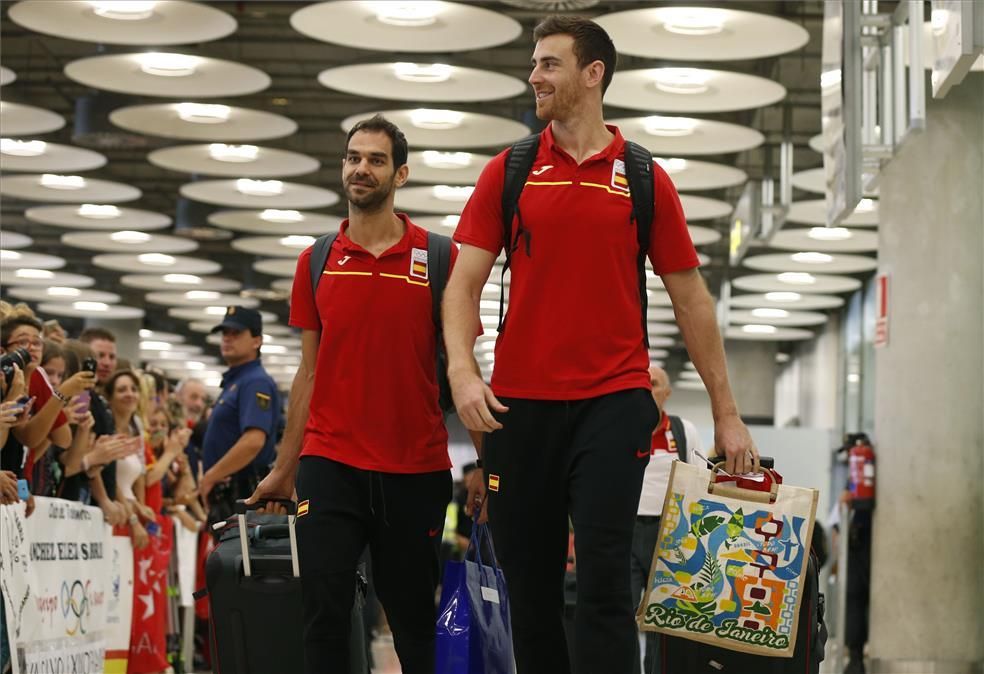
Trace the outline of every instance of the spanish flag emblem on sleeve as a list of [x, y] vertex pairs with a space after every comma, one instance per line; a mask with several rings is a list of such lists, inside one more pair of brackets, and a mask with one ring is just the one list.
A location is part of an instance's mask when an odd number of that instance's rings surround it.
[[297, 518], [307, 514], [309, 510], [309, 500], [305, 500], [298, 503], [297, 510]]
[[498, 492], [499, 490], [499, 484], [500, 480], [499, 476], [494, 474], [490, 474], [488, 480], [488, 490]]

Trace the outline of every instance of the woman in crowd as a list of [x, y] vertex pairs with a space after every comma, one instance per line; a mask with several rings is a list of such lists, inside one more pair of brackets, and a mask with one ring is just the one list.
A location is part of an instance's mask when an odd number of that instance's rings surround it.
[[153, 484], [159, 480], [162, 484], [165, 511], [176, 516], [183, 526], [192, 531], [198, 531], [207, 519], [198, 498], [194, 479], [191, 475], [186, 454], [184, 450], [191, 436], [191, 430], [175, 420], [164, 406], [158, 406], [150, 415], [148, 423], [151, 445], [157, 462], [147, 473], [147, 484]]

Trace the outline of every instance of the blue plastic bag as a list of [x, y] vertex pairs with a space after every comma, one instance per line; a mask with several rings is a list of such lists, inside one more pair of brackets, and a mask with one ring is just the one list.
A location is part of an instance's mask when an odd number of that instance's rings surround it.
[[[450, 561], [446, 562], [440, 607], [438, 614], [436, 640], [437, 674], [515, 674], [508, 599], [504, 577], [496, 562], [492, 541], [486, 524], [477, 524], [473, 527], [471, 540], [463, 561]], [[483, 539], [488, 544], [490, 565], [483, 563], [481, 551]]]

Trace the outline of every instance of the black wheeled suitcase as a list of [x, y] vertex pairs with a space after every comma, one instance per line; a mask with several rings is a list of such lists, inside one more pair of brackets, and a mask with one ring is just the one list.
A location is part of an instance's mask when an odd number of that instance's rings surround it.
[[[295, 530], [296, 502], [286, 501], [288, 516], [246, 513], [267, 504], [263, 501], [248, 507], [243, 500], [236, 502], [236, 517], [226, 522], [217, 546], [206, 561], [206, 588], [210, 603], [210, 641], [213, 670], [218, 674], [300, 674], [303, 670], [303, 613]], [[356, 577], [357, 588], [352, 617], [352, 674], [369, 674], [368, 646], [362, 621], [362, 613], [366, 592], [366, 580], [360, 569]]]
[[660, 646], [659, 657], [663, 674], [819, 674], [821, 660], [823, 660], [827, 634], [824, 618], [824, 597], [819, 592], [818, 564], [812, 552], [809, 558], [793, 657], [783, 658], [752, 655], [737, 651], [729, 650], [682, 638], [660, 635]]

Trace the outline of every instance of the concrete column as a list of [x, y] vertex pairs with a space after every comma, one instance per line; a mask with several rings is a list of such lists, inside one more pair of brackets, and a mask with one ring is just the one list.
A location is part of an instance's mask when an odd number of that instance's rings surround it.
[[116, 337], [118, 357], [129, 359], [135, 367], [140, 364], [136, 361], [139, 355], [139, 331], [142, 326], [142, 319], [138, 318], [132, 319], [108, 319], [95, 316], [85, 319], [84, 327], [99, 327], [112, 331]]
[[732, 390], [742, 418], [748, 423], [767, 425], [772, 425], [775, 411], [775, 388], [777, 343], [765, 341], [726, 340], [725, 347], [728, 365], [728, 372]]
[[928, 100], [926, 132], [909, 138], [882, 175], [880, 194], [879, 265], [890, 277], [889, 344], [876, 350], [875, 440], [877, 452], [877, 505], [874, 524], [869, 650], [874, 672], [980, 672], [984, 651], [984, 489], [984, 413], [982, 349], [984, 342], [984, 280], [982, 276], [984, 237], [984, 74], [972, 73], [943, 100]]

